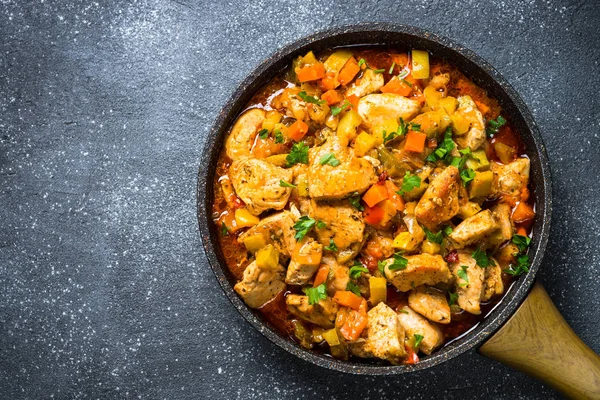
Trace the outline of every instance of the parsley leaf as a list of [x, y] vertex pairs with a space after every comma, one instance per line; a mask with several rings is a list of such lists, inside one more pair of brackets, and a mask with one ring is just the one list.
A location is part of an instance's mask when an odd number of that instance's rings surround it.
[[419, 188], [421, 183], [421, 181], [420, 177], [416, 175], [412, 175], [409, 171], [406, 171], [402, 184], [401, 188], [397, 193], [401, 195], [414, 189], [415, 188]]
[[409, 75], [409, 71], [405, 69], [401, 71], [398, 76], [399, 79], [404, 80], [404, 78], [405, 78]]
[[376, 74], [379, 74], [385, 72], [385, 69], [375, 69], [372, 71]]
[[447, 236], [449, 236], [453, 231], [453, 229], [451, 225], [445, 225], [442, 230], [444, 235]]
[[221, 235], [224, 236], [229, 236], [229, 230], [224, 222], [221, 225]]
[[469, 280], [467, 272], [468, 266], [464, 265], [463, 264], [457, 272], [458, 277], [462, 279], [465, 282], [458, 285], [461, 287], [468, 286], [469, 282]]
[[514, 276], [519, 276], [524, 273], [528, 272], [530, 264], [529, 256], [525, 254], [516, 254], [516, 263], [511, 263], [508, 269], [504, 270], [507, 274]]
[[383, 277], [386, 277], [385, 272], [385, 270], [386, 262], [382, 261], [378, 261], [378, 269], [381, 273]]
[[317, 222], [313, 219], [307, 216], [303, 216], [294, 224], [293, 228], [297, 231], [295, 237], [296, 240], [302, 240], [309, 231], [315, 226]]
[[346, 288], [346, 290], [348, 290], [354, 293], [355, 295], [360, 296], [361, 296], [361, 294], [359, 286], [357, 285], [352, 281], [348, 281]]
[[367, 62], [366, 61], [364, 58], [361, 58], [358, 62], [358, 66], [360, 67]]
[[317, 303], [321, 300], [323, 300], [327, 298], [326, 288], [325, 284], [321, 284], [315, 288], [307, 288], [303, 289], [303, 292], [308, 296], [309, 304], [310, 305], [316, 304]]
[[290, 183], [286, 182], [282, 180], [279, 181], [279, 186], [283, 187], [296, 188], [296, 185], [294, 185]]
[[416, 132], [420, 132], [421, 126], [420, 124], [412, 123], [412, 122], [408, 125], [410, 125], [410, 129]]
[[361, 198], [359, 194], [355, 192], [356, 193], [352, 196], [348, 198], [349, 201], [351, 205], [355, 208], [360, 211], [364, 211], [364, 207], [361, 205], [360, 200]]
[[452, 138], [452, 133], [450, 128], [445, 131], [443, 142], [436, 148], [436, 150], [426, 157], [425, 161], [431, 162], [435, 162], [439, 160], [442, 160], [448, 164], [450, 160], [450, 153], [456, 146]]
[[302, 100], [308, 103], [316, 104], [320, 105], [326, 103], [326, 101], [324, 100], [320, 100], [317, 98], [313, 96], [307, 95], [308, 94], [304, 91], [302, 91], [298, 93], [298, 96], [302, 98]]
[[350, 268], [349, 273], [350, 278], [355, 279], [359, 278], [364, 271], [366, 273], [369, 272], [367, 268], [363, 267], [362, 263], [357, 262]]
[[466, 147], [468, 148], [458, 150], [460, 154], [465, 155], [471, 155], [472, 153], [471, 149], [470, 147]]
[[284, 139], [283, 135], [281, 131], [277, 129], [278, 130], [274, 130], [275, 144], [284, 143]]
[[453, 293], [448, 291], [449, 297], [449, 305], [452, 305], [457, 303], [458, 295], [458, 293]]
[[463, 182], [464, 186], [465, 186], [471, 181], [475, 178], [475, 172], [473, 169], [467, 168], [469, 169], [464, 169], [461, 171], [460, 172], [460, 176]]
[[308, 151], [309, 147], [303, 142], [294, 143], [292, 147], [291, 151], [286, 158], [287, 163], [287, 167], [291, 167], [293, 165], [298, 164], [296, 163], [308, 164]]
[[322, 229], [326, 227], [328, 225], [325, 222], [321, 221], [317, 221], [316, 226], [318, 229]]
[[482, 250], [478, 248], [472, 254], [472, 256], [475, 260], [477, 264], [478, 265], [483, 268], [486, 268], [491, 265], [495, 265], [493, 261], [488, 256], [485, 251]]
[[397, 63], [393, 62], [389, 70], [388, 71], [389, 74], [391, 75], [393, 72], [394, 68], [396, 64]]
[[424, 231], [428, 240], [431, 242], [438, 244], [442, 244], [443, 238], [443, 232], [441, 229], [438, 233], [434, 233], [428, 229], [424, 226], [421, 227]]
[[269, 131], [266, 129], [261, 129], [258, 133], [259, 137], [262, 139], [267, 139], [269, 135]]
[[345, 100], [339, 107], [332, 107], [331, 110], [331, 114], [332, 116], [336, 116], [337, 115], [351, 106], [351, 104], [349, 101]]
[[391, 271], [399, 270], [403, 270], [407, 268], [408, 260], [402, 256], [400, 252], [396, 252], [393, 256], [393, 261], [390, 265], [389, 263], [388, 269]]
[[514, 243], [518, 247], [520, 252], [522, 253], [530, 244], [531, 240], [532, 239], [526, 236], [515, 234], [512, 238], [512, 243]]
[[334, 167], [340, 165], [340, 161], [336, 158], [334, 153], [330, 153], [321, 157], [319, 164], [322, 165], [328, 164]]
[[419, 347], [424, 337], [423, 335], [418, 334], [414, 334], [414, 338], [415, 340], [414, 344], [414, 348], [416, 351]]
[[332, 251], [338, 251], [338, 248], [334, 241], [330, 238], [329, 246], [324, 247], [325, 250]]
[[488, 126], [486, 129], [486, 131], [489, 137], [491, 137], [499, 131], [499, 128], [507, 123], [506, 119], [499, 115], [496, 120], [492, 120], [488, 121]]

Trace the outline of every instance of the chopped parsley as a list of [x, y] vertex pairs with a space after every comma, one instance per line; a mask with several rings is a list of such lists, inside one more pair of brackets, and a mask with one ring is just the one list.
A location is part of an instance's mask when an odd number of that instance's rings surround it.
[[399, 310], [399, 312], [405, 314], [409, 314], [409, 312], [403, 309], [401, 310]]
[[338, 107], [332, 107], [331, 110], [331, 114], [332, 116], [336, 116], [337, 115], [351, 106], [351, 103], [347, 100], [346, 100]]
[[316, 104], [320, 105], [326, 103], [326, 101], [324, 100], [320, 100], [317, 98], [313, 96], [307, 95], [308, 94], [304, 91], [302, 91], [298, 93], [298, 96], [304, 101], [308, 103]]
[[413, 84], [406, 80], [402, 78], [403, 79], [401, 79], [403, 83], [404, 83], [408, 86], [412, 88], [413, 86]]
[[307, 288], [303, 289], [303, 291], [308, 297], [309, 305], [312, 305], [317, 303], [321, 300], [323, 300], [327, 298], [326, 288], [325, 284], [321, 284], [315, 288]]
[[506, 124], [508, 122], [500, 115], [499, 115], [496, 120], [492, 120], [488, 121], [488, 126], [486, 130], [488, 136], [491, 137], [499, 131], [500, 127]]
[[398, 127], [396, 131], [389, 132], [389, 135], [384, 129], [383, 134], [384, 143], [388, 143], [387, 142], [392, 140], [397, 137], [400, 137], [405, 135], [408, 129], [407, 125], [404, 121], [402, 117], [399, 117]]
[[358, 66], [360, 67], [366, 63], [366, 60], [363, 58], [361, 58], [358, 62]]
[[436, 161], [441, 160], [448, 164], [450, 164], [451, 152], [456, 146], [452, 138], [452, 133], [449, 127], [444, 134], [444, 138], [442, 142], [436, 149], [436, 150], [429, 155], [425, 159], [426, 161], [435, 163]]
[[487, 253], [479, 248], [472, 253], [472, 256], [475, 260], [478, 266], [484, 268], [495, 265], [493, 261], [488, 257]]
[[346, 288], [346, 290], [348, 290], [354, 293], [355, 295], [360, 296], [361, 296], [361, 294], [360, 289], [358, 285], [352, 281], [348, 281]]
[[512, 243], [513, 243], [519, 248], [519, 252], [524, 252], [531, 242], [531, 238], [530, 238], [526, 236], [515, 234], [512, 238]]
[[378, 269], [384, 278], [385, 277], [386, 277], [385, 273], [385, 269], [386, 263], [385, 261], [378, 261]]
[[302, 240], [311, 229], [315, 226], [320, 229], [324, 228], [327, 225], [322, 221], [317, 221], [313, 219], [308, 216], [302, 216], [294, 225], [293, 227], [296, 231], [295, 240]]
[[224, 222], [221, 225], [221, 235], [224, 236], [229, 236], [229, 230]]
[[266, 129], [261, 129], [258, 133], [259, 137], [262, 139], [267, 139], [269, 135], [269, 131]]
[[457, 303], [458, 295], [458, 293], [453, 293], [448, 291], [449, 299], [449, 305], [453, 305]]
[[458, 285], [461, 287], [468, 286], [469, 282], [469, 280], [467, 272], [468, 266], [464, 265], [463, 264], [457, 272], [458, 277], [462, 279], [465, 282]]
[[424, 338], [424, 336], [419, 334], [414, 334], [414, 340], [415, 340], [414, 344], [414, 348], [416, 351], [419, 347], [421, 343]]
[[396, 193], [402, 195], [407, 192], [409, 192], [414, 189], [420, 187], [421, 181], [420, 177], [416, 175], [412, 175], [409, 171], [406, 171], [402, 184], [401, 189]]
[[350, 278], [355, 279], [359, 278], [363, 272], [366, 273], [370, 271], [359, 262], [355, 262], [355, 264], [350, 268], [349, 273]]
[[424, 231], [428, 240], [431, 242], [438, 244], [442, 244], [443, 238], [443, 231], [441, 230], [437, 233], [432, 232], [424, 226], [421, 227]]
[[451, 225], [447, 225], [442, 228], [443, 233], [445, 236], [449, 236], [453, 231], [453, 229]]
[[340, 165], [340, 161], [336, 158], [334, 153], [329, 153], [323, 156], [322, 156], [319, 162], [320, 165], [324, 165], [326, 164], [330, 165], [334, 167]]
[[466, 147], [468, 148], [458, 150], [460, 154], [465, 155], [472, 155], [472, 152], [470, 147]]
[[401, 256], [403, 255], [399, 252], [395, 252], [393, 256], [393, 262], [387, 266], [390, 271], [400, 270], [405, 270], [409, 261], [405, 258]]
[[281, 131], [277, 129], [278, 130], [274, 130], [275, 143], [277, 144], [284, 143], [284, 139], [283, 135]]
[[420, 124], [412, 123], [412, 121], [409, 125], [411, 130], [415, 131], [416, 132], [420, 132], [421, 126]]
[[391, 75], [393, 72], [394, 68], [396, 64], [397, 63], [393, 62], [389, 70], [388, 71], [389, 74]]
[[355, 208], [360, 211], [364, 211], [364, 207], [361, 205], [360, 200], [361, 199], [359, 194], [356, 191], [355, 194], [347, 199], [349, 200], [349, 201], [351, 205]]
[[308, 151], [309, 147], [303, 142], [298, 142], [300, 143], [295, 143], [292, 147], [291, 151], [286, 158], [287, 166], [290, 167], [298, 163], [308, 164]]
[[[399, 73], [398, 78], [404, 81], [404, 77], [405, 78], [409, 75], [409, 71], [405, 69]], [[408, 84], [411, 86], [413, 85]], [[407, 81], [406, 83], [408, 83]]]
[[460, 176], [463, 182], [464, 186], [465, 186], [475, 178], [475, 171], [472, 169], [468, 168], [461, 171], [460, 172]]
[[516, 263], [511, 263], [508, 269], [504, 270], [507, 274], [514, 276], [518, 276], [529, 271], [530, 263], [529, 256], [526, 254], [516, 254]]
[[379, 74], [385, 72], [385, 69], [374, 69], [373, 72], [377, 74]]
[[324, 247], [325, 250], [332, 251], [338, 251], [338, 248], [334, 241], [330, 237], [330, 241], [328, 246]]
[[290, 183], [286, 182], [282, 180], [279, 181], [279, 186], [284, 187], [292, 188], [296, 188], [296, 185], [294, 185]]

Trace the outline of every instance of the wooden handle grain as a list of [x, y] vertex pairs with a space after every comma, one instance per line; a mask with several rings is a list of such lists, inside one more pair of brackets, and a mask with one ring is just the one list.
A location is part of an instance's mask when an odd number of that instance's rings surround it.
[[536, 282], [527, 298], [507, 323], [477, 350], [482, 354], [494, 359], [541, 380], [573, 399], [600, 399], [600, 357], [580, 340], [566, 322], [553, 303], [542, 285]]

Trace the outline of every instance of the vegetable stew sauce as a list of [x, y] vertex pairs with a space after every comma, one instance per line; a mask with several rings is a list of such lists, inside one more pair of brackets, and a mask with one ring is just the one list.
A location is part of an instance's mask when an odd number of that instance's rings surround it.
[[529, 164], [524, 145], [508, 116], [502, 114], [500, 104], [449, 63], [426, 52], [413, 49], [404, 51], [371, 46], [335, 49], [315, 55], [311, 52], [301, 57], [256, 93], [231, 129], [219, 160], [214, 185], [213, 220], [220, 232], [220, 245], [239, 296], [278, 332], [305, 347], [342, 359], [399, 364], [416, 362], [472, 329], [498, 304], [516, 276], [528, 271], [527, 249], [535, 211], [529, 183]]

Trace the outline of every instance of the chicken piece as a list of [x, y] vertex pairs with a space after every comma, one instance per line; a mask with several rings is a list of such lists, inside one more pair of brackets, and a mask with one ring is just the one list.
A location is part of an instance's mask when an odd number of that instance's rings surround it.
[[329, 272], [326, 283], [328, 296], [334, 296], [336, 291], [342, 291], [347, 290], [347, 285], [350, 280], [349, 275], [349, 268], [345, 266], [339, 264], [334, 257], [330, 256], [322, 256], [321, 264], [329, 265]]
[[482, 240], [500, 227], [490, 210], [484, 210], [462, 221], [459, 225], [455, 227], [451, 234], [448, 236], [452, 243], [453, 247], [459, 249]]
[[368, 312], [367, 333], [366, 340], [362, 340], [355, 344], [349, 345], [349, 350], [354, 354], [365, 358], [370, 357], [374, 357], [390, 361], [391, 362], [397, 364], [406, 356], [406, 351], [404, 345], [405, 335], [404, 330], [398, 321], [397, 314], [388, 306], [382, 302]]
[[452, 276], [445, 261], [440, 255], [418, 254], [419, 255], [406, 256], [408, 263], [405, 269], [390, 270], [389, 267], [393, 262], [393, 257], [385, 260], [386, 265], [385, 270], [385, 276], [399, 291], [406, 292], [423, 284], [432, 285], [442, 282], [448, 282]]
[[400, 324], [404, 329], [407, 338], [413, 338], [416, 334], [423, 336], [419, 349], [423, 353], [428, 355], [443, 344], [444, 337], [442, 332], [438, 326], [429, 322], [423, 317], [417, 313], [408, 306], [404, 306], [397, 315], [397, 318]]
[[429, 83], [429, 86], [431, 86], [436, 89], [442, 89], [446, 90], [446, 86], [447, 86], [450, 80], [450, 75], [447, 73], [441, 73], [443, 74], [439, 74], [432, 77]]
[[494, 232], [490, 236], [489, 241], [490, 245], [494, 246], [499, 245], [509, 240], [513, 237], [514, 231], [514, 227], [511, 218], [511, 209], [509, 205], [505, 203], [500, 203], [492, 208], [492, 212], [494, 219], [498, 222], [499, 228]]
[[473, 151], [479, 149], [486, 139], [485, 127], [482, 115], [475, 103], [470, 96], [458, 96], [458, 109], [454, 112], [461, 115], [470, 122], [469, 130], [462, 136], [455, 137], [455, 141], [461, 149], [469, 148]]
[[[308, 115], [307, 104], [302, 98], [298, 95], [301, 91], [300, 87], [289, 87], [284, 89], [280, 97], [281, 105], [286, 108], [286, 115], [294, 118], [298, 120], [306, 120]], [[311, 94], [307, 93], [309, 95], [313, 95]]]
[[252, 156], [251, 150], [259, 130], [260, 130], [266, 114], [263, 109], [254, 108], [247, 111], [240, 116], [234, 124], [225, 142], [226, 155], [234, 161], [242, 158]]
[[252, 263], [248, 265], [244, 271], [242, 281], [235, 284], [234, 289], [238, 294], [250, 308], [258, 308], [274, 298], [286, 287], [284, 280], [284, 268], [279, 264], [275, 270], [259, 268], [254, 260]]
[[285, 257], [290, 257], [296, 245], [295, 232], [294, 227], [295, 220], [292, 213], [288, 211], [283, 211], [262, 219], [258, 224], [252, 227], [238, 238], [238, 242], [242, 244], [246, 237], [252, 236], [258, 234], [262, 234], [267, 243], [273, 244], [276, 250]]
[[[363, 193], [372, 185], [378, 181], [374, 166], [367, 160], [355, 156], [352, 149], [342, 146], [336, 135], [329, 137], [322, 146], [314, 147], [309, 150], [309, 166], [307, 175], [308, 179], [309, 197], [316, 199], [341, 199], [349, 196], [356, 192]], [[321, 166], [321, 159], [333, 153], [340, 165], [333, 166], [326, 163]]]
[[340, 251], [347, 248], [356, 243], [362, 243], [364, 235], [365, 225], [361, 212], [352, 206], [346, 201], [320, 202], [311, 199], [308, 205], [308, 212], [309, 216], [318, 221], [324, 222], [326, 226], [320, 229], [314, 229], [320, 243], [325, 246], [329, 245], [332, 239]]
[[385, 121], [391, 119], [396, 121], [401, 117], [405, 121], [409, 121], [415, 117], [420, 111], [420, 102], [392, 93], [384, 93], [382, 94], [370, 94], [360, 98], [357, 108], [357, 112], [361, 117], [365, 126], [370, 129], [381, 124]]
[[[292, 258], [287, 268], [285, 282], [294, 285], [302, 285], [307, 283], [312, 277], [319, 267], [319, 264], [304, 264]], [[323, 245], [309, 238], [306, 243], [304, 243], [301, 249], [301, 254], [322, 253], [323, 249]]]
[[459, 212], [460, 204], [460, 194], [459, 169], [453, 166], [448, 166], [431, 181], [427, 189], [419, 201], [415, 209], [415, 213], [417, 220], [431, 230], [436, 230], [439, 224], [452, 218]]
[[492, 259], [495, 265], [491, 265], [485, 268], [485, 288], [481, 300], [482, 302], [486, 302], [496, 295], [501, 295], [504, 291], [504, 286], [502, 278], [502, 270], [498, 262]]
[[491, 196], [496, 197], [502, 197], [510, 203], [514, 203], [522, 200], [522, 193], [528, 184], [530, 171], [530, 160], [527, 158], [519, 158], [507, 165], [494, 162], [491, 163], [491, 169], [494, 175], [493, 179]]
[[408, 303], [411, 308], [431, 321], [443, 324], [448, 324], [451, 320], [451, 316], [450, 307], [443, 292], [437, 289], [423, 285], [416, 288], [411, 291], [408, 298]]
[[384, 76], [380, 73], [375, 73], [372, 69], [367, 69], [361, 78], [352, 83], [344, 95], [347, 97], [354, 95], [360, 98], [366, 95], [377, 92], [380, 88], [384, 86]]
[[330, 298], [324, 299], [312, 305], [309, 304], [308, 296], [304, 295], [288, 294], [285, 299], [288, 311], [302, 320], [318, 325], [326, 329], [333, 328], [338, 308], [337, 303]]
[[280, 181], [291, 182], [293, 175], [292, 171], [274, 165], [264, 160], [253, 158], [245, 158], [233, 162], [229, 170], [229, 174], [236, 193], [244, 202], [249, 212], [255, 215], [259, 215], [264, 211], [270, 209], [280, 210], [284, 208], [292, 191], [292, 188], [280, 186]]
[[[449, 265], [452, 272], [456, 279], [456, 286], [458, 297], [457, 302], [460, 308], [472, 314], [478, 315], [481, 313], [480, 306], [480, 301], [482, 297], [484, 288], [485, 270], [476, 264], [476, 260], [472, 257], [470, 252], [458, 251], [458, 260]], [[462, 279], [466, 273], [467, 279]], [[465, 271], [459, 273], [459, 271]]]

